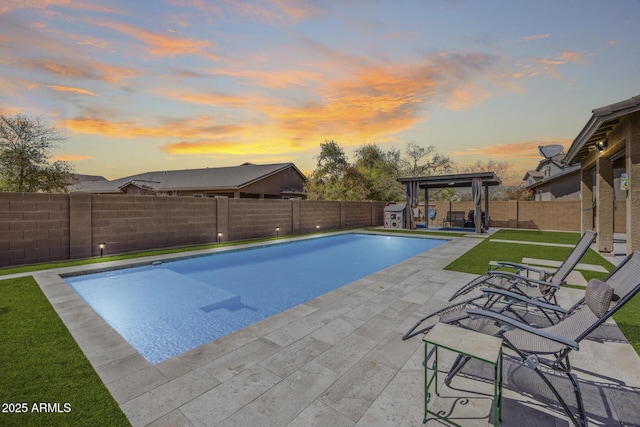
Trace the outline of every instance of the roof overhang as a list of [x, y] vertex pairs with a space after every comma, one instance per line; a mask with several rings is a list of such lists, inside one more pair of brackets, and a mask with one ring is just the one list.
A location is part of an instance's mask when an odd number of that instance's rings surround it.
[[482, 181], [482, 186], [496, 186], [501, 185], [501, 181], [494, 172], [479, 172], [477, 173], [470, 173], [432, 176], [418, 177], [398, 178], [398, 181], [404, 184], [417, 181], [420, 188], [426, 189], [431, 188], [471, 187], [474, 178], [480, 178]]
[[592, 116], [574, 140], [563, 160], [564, 164], [574, 164], [579, 162], [591, 151], [595, 150], [598, 142], [606, 140], [610, 132], [614, 130], [619, 123], [621, 118], [629, 114], [640, 111], [640, 95], [638, 95], [623, 101], [603, 107], [592, 110]]

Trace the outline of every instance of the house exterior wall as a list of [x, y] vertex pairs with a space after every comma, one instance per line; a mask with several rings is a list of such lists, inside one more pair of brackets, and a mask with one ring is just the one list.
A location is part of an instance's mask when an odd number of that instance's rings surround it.
[[244, 194], [263, 195], [268, 198], [281, 198], [281, 192], [285, 189], [296, 189], [301, 191], [303, 189], [304, 179], [292, 166], [288, 168], [268, 177], [240, 189], [241, 195]]
[[554, 179], [549, 182], [534, 187], [536, 201], [569, 200], [580, 200], [580, 178], [579, 171], [575, 171], [577, 172], [562, 176]]
[[100, 255], [99, 242], [105, 242], [104, 255], [156, 248], [217, 242], [219, 232], [221, 241], [275, 236], [277, 226], [281, 235], [313, 232], [317, 230], [324, 231], [350, 227], [378, 226], [383, 224], [384, 202], [354, 202], [253, 199], [136, 196], [77, 193], [63, 194], [0, 193], [0, 267], [90, 257]]
[[640, 249], [640, 221], [637, 220], [640, 218], [640, 111], [629, 116], [629, 120], [627, 125], [625, 142], [626, 154], [626, 170], [629, 182], [629, 190], [627, 191], [626, 210], [627, 255]]
[[[593, 220], [591, 180], [591, 170], [595, 168], [595, 178], [597, 184], [594, 189], [596, 210], [595, 215], [596, 228], [605, 238], [599, 240], [599, 250], [603, 252], [610, 252], [613, 241], [613, 233], [622, 232], [626, 233], [627, 246], [626, 250], [627, 254], [640, 249], [640, 224], [637, 220], [640, 215], [640, 161], [640, 111], [623, 117], [618, 125], [607, 137], [607, 148], [601, 152], [594, 150], [581, 159], [583, 220], [581, 230], [590, 229]], [[625, 166], [629, 184], [629, 189], [621, 192], [619, 188], [615, 188], [615, 183], [619, 184], [619, 180], [614, 179], [610, 158], [624, 150]]]

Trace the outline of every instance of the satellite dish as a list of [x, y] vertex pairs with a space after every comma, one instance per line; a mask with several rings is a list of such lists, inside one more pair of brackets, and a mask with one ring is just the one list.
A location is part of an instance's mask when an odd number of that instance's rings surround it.
[[550, 144], [552, 145], [543, 146], [539, 146], [538, 148], [541, 155], [547, 159], [550, 159], [555, 156], [563, 152], [564, 147], [562, 145], [558, 144]]

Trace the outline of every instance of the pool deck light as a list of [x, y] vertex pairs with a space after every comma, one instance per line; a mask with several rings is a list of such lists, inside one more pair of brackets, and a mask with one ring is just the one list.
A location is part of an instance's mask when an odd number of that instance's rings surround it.
[[276, 227], [276, 236], [279, 236], [280, 228], [281, 227]]
[[104, 242], [99, 242], [98, 245], [100, 249], [100, 256], [102, 259], [103, 255], [103, 251], [106, 245], [106, 243]]
[[222, 234], [223, 233], [219, 232], [217, 234], [217, 242], [219, 243], [221, 242]]

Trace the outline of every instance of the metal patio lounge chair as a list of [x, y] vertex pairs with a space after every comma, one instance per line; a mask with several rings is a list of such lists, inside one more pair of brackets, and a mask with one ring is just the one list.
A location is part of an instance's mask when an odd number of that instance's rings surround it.
[[[425, 332], [432, 328], [436, 322], [457, 323], [468, 317], [465, 309], [487, 309], [516, 318], [524, 322], [540, 326], [553, 324], [572, 311], [574, 307], [566, 309], [557, 306], [555, 292], [589, 247], [597, 234], [592, 231], [587, 231], [564, 262], [554, 273], [547, 276], [547, 280], [537, 280], [509, 272], [494, 271], [481, 275], [462, 288], [450, 300], [479, 287], [482, 293], [440, 309], [421, 318], [413, 326], [403, 337], [403, 341]], [[507, 263], [523, 270], [530, 267], [519, 264]], [[531, 268], [532, 271], [545, 271]]]
[[[567, 277], [587, 251], [597, 236], [596, 232], [587, 229], [569, 255], [555, 271], [550, 273], [544, 270], [517, 263], [502, 261], [497, 263], [496, 268], [476, 278], [456, 291], [448, 301], [452, 301], [462, 295], [466, 294], [479, 287], [491, 287], [508, 290], [532, 298], [540, 299], [551, 303], [556, 304], [555, 292], [565, 281]], [[504, 267], [512, 268], [515, 272], [495, 270]], [[537, 274], [537, 278], [528, 277], [532, 274]]]
[[[528, 367], [534, 370], [553, 394], [574, 425], [578, 427], [587, 426], [587, 421], [580, 391], [576, 377], [571, 372], [569, 357], [572, 350], [579, 350], [580, 342], [592, 333], [640, 291], [640, 251], [636, 251], [625, 259], [604, 281], [593, 279], [588, 283], [584, 298], [556, 324], [543, 328], [537, 328], [491, 310], [471, 309], [466, 310], [469, 317], [461, 326], [500, 337], [503, 341], [503, 345], [515, 352], [518, 359]], [[541, 369], [541, 366], [559, 374], [566, 375], [572, 384], [576, 399], [578, 414], [573, 413], [568, 404]], [[465, 364], [469, 360], [459, 356], [444, 382], [449, 383]]]

